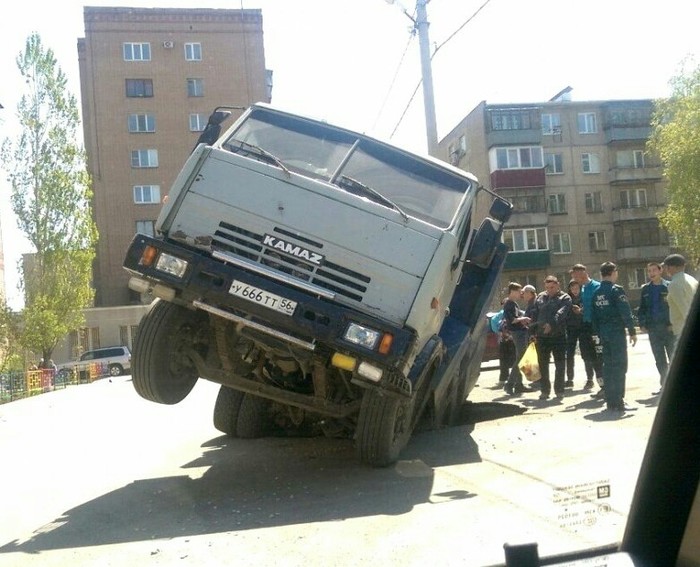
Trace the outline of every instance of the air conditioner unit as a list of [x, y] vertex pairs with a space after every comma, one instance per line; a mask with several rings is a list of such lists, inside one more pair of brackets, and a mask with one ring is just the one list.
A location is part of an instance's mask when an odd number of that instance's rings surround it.
[[174, 41], [167, 40], [169, 41], [163, 41], [163, 47], [167, 49], [172, 49], [174, 46]]

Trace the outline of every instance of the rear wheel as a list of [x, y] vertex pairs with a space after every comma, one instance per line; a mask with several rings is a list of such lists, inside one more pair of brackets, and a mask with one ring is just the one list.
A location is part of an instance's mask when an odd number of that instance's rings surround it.
[[213, 418], [214, 427], [229, 436], [233, 437], [237, 437], [239, 411], [245, 394], [243, 392], [221, 385], [215, 404]]
[[132, 376], [133, 384], [138, 394], [149, 401], [165, 404], [176, 404], [185, 398], [193, 388], [198, 378], [198, 374], [195, 364], [188, 354], [194, 350], [202, 356], [206, 355], [208, 319], [204, 313], [191, 311], [178, 305], [159, 300], [142, 319], [134, 346], [132, 366]]
[[110, 376], [120, 376], [123, 372], [123, 368], [121, 365], [117, 364], [111, 364], [109, 367], [109, 372]]
[[266, 399], [250, 394], [246, 393], [243, 397], [239, 408], [236, 433], [239, 438], [245, 438], [250, 439], [262, 437], [267, 433], [270, 422], [269, 413], [270, 403]]

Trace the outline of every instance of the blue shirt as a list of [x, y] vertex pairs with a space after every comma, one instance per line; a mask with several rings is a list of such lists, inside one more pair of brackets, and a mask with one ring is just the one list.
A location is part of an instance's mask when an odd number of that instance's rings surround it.
[[600, 286], [600, 282], [596, 280], [591, 279], [581, 287], [581, 303], [583, 307], [583, 322], [588, 323], [592, 323], [592, 312], [593, 296]]

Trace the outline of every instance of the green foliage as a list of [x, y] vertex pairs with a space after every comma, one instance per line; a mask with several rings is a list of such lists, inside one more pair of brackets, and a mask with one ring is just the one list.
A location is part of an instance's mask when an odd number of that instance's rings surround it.
[[22, 129], [16, 140], [5, 139], [2, 149], [2, 161], [12, 187], [11, 203], [20, 228], [35, 248], [35, 255], [25, 264], [22, 279], [25, 291], [24, 329], [21, 336], [23, 345], [49, 359], [58, 341], [82, 323], [82, 309], [90, 305], [93, 294], [90, 284], [92, 264], [97, 233], [92, 217], [90, 206], [92, 195], [83, 148], [77, 144], [79, 123], [77, 99], [66, 90], [66, 78], [59, 67], [51, 49], [45, 49], [38, 34], [33, 34], [27, 39], [25, 51], [17, 57], [17, 66], [28, 88], [21, 98], [16, 112]]
[[660, 156], [664, 167], [664, 173], [668, 181], [668, 207], [659, 217], [662, 225], [676, 237], [679, 247], [687, 253], [693, 264], [697, 265], [700, 261], [700, 67], [689, 60], [685, 64], [684, 70], [671, 80], [672, 94], [670, 98], [657, 101], [654, 117], [652, 122], [653, 130], [648, 149]]
[[23, 350], [19, 339], [21, 332], [21, 320], [20, 315], [10, 309], [2, 302], [0, 305], [0, 372], [19, 371], [24, 370], [24, 361]]

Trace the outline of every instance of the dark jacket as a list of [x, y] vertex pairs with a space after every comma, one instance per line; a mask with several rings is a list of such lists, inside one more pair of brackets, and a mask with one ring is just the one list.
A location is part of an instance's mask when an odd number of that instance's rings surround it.
[[619, 331], [623, 332], [626, 327], [631, 337], [636, 334], [635, 327], [630, 306], [624, 291], [622, 287], [611, 282], [603, 280], [600, 286], [593, 295], [592, 312], [592, 321], [594, 332], [604, 332]]
[[514, 323], [514, 319], [522, 316], [522, 312], [516, 302], [508, 298], [503, 305], [504, 315], [504, 329], [510, 332], [517, 331], [524, 331], [528, 327], [521, 322]]
[[[566, 333], [566, 321], [571, 309], [571, 297], [560, 290], [557, 294], [551, 297], [545, 292], [540, 293], [537, 297], [532, 311], [533, 321], [530, 325], [531, 334], [535, 334], [539, 337], [564, 337]], [[545, 335], [544, 328], [546, 324], [551, 325], [551, 332]]]
[[[573, 329], [580, 328], [583, 322], [583, 313], [581, 312], [577, 313], [572, 309], [567, 317], [566, 322], [567, 329], [569, 328]], [[580, 294], [576, 297], [571, 296], [572, 306], [582, 306], [582, 298]]]
[[[671, 326], [668, 301], [667, 301], [669, 281], [662, 279], [659, 285], [648, 282], [641, 287], [640, 305], [637, 312], [640, 326], [648, 328], [654, 326]], [[652, 299], [655, 290], [658, 292], [659, 303], [654, 305]]]

